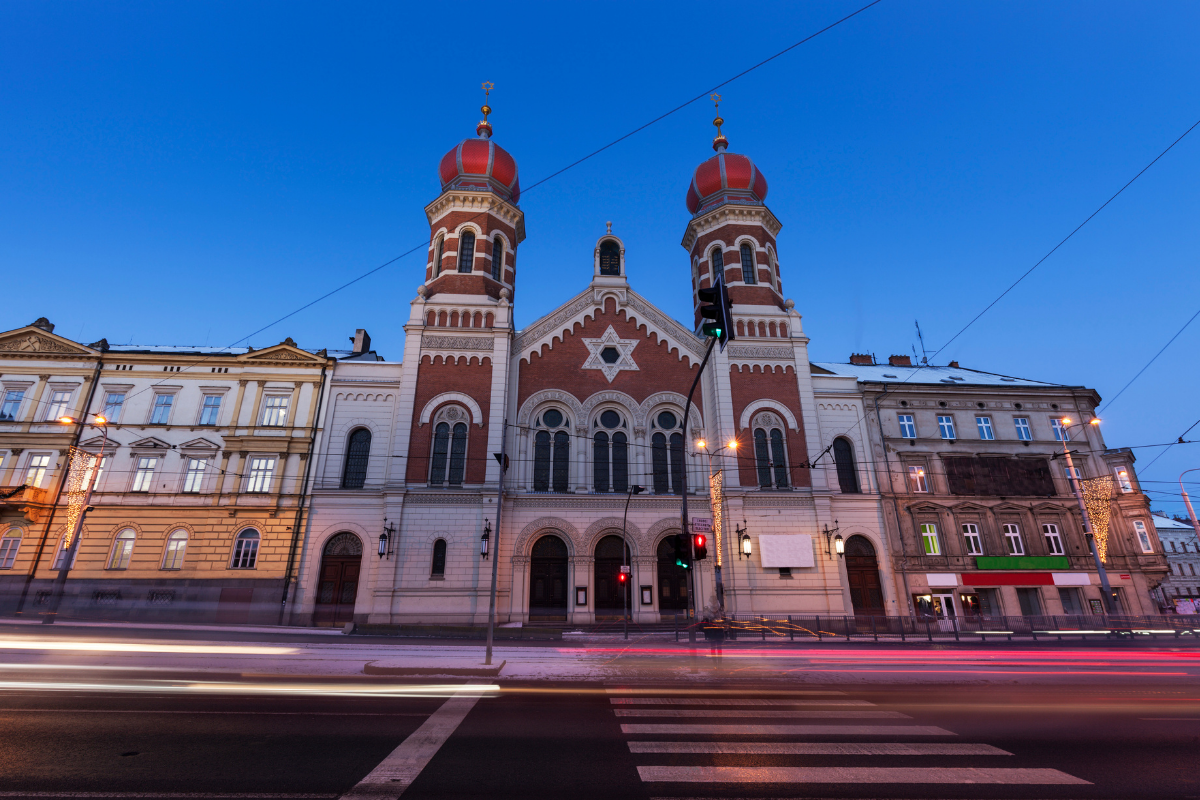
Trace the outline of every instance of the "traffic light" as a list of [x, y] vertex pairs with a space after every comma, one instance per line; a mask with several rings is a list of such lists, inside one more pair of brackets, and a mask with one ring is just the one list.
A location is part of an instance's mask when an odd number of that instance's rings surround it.
[[713, 320], [703, 322], [702, 331], [706, 337], [716, 337], [723, 351], [727, 342], [736, 338], [732, 329], [733, 322], [730, 299], [722, 275], [718, 275], [712, 288], [702, 288], [697, 291], [700, 302], [700, 316], [705, 320]]
[[618, 582], [623, 585], [627, 583], [628, 577], [627, 573], [621, 572], [618, 575]]
[[694, 556], [696, 560], [706, 559], [707, 555], [706, 538], [704, 534], [694, 534]]
[[690, 560], [687, 551], [687, 540], [685, 536], [681, 534], [672, 537], [672, 542], [674, 549], [676, 566], [686, 569], [690, 568]]

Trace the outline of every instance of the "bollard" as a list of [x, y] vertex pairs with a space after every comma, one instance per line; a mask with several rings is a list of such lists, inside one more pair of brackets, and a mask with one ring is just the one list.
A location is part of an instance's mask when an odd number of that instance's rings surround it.
[[822, 640], [822, 633], [820, 629], [820, 617], [816, 615], [815, 620], [815, 625], [817, 637], [819, 642], [823, 641]]

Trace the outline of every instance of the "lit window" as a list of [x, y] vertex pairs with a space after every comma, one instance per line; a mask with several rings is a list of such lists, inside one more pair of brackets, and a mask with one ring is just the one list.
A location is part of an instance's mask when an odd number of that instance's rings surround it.
[[1018, 417], [1013, 419], [1016, 431], [1017, 439], [1023, 441], [1032, 441], [1032, 436], [1028, 418]]
[[992, 440], [995, 438], [991, 419], [989, 416], [977, 416], [976, 419], [979, 435], [981, 440]]
[[929, 491], [924, 467], [914, 465], [908, 467], [909, 482], [911, 490], [915, 493], [925, 493]]
[[740, 247], [740, 257], [744, 284], [752, 285], [757, 284], [757, 271], [753, 251], [749, 243], [743, 243]]
[[1115, 467], [1116, 482], [1121, 492], [1128, 493], [1133, 491], [1133, 486], [1129, 472], [1127, 467]]
[[1056, 524], [1043, 524], [1041, 529], [1046, 540], [1047, 550], [1051, 555], [1064, 555], [1064, 550], [1060, 534]]
[[90, 466], [85, 474], [83, 485], [85, 488], [92, 479], [91, 474], [92, 469], [95, 468], [95, 473], [93, 489], [99, 490], [103, 474], [109, 460], [109, 456], [104, 456], [94, 467]]
[[1008, 554], [1012, 556], [1019, 556], [1024, 554], [1023, 542], [1020, 535], [1019, 526], [1015, 524], [1003, 524], [1003, 530]]
[[167, 394], [161, 394], [155, 396], [154, 404], [150, 421], [151, 424], [168, 424], [170, 413], [173, 402], [174, 396]]
[[899, 414], [898, 418], [900, 430], [900, 437], [908, 439], [915, 439], [917, 435], [913, 414]]
[[246, 492], [252, 493], [265, 493], [270, 492], [275, 466], [275, 458], [267, 457], [250, 458], [250, 468]]
[[955, 440], [956, 438], [953, 417], [940, 415], [937, 417], [941, 438], [948, 440]]
[[107, 569], [114, 570], [123, 570], [129, 567], [135, 539], [135, 532], [128, 528], [120, 531], [117, 535], [114, 542]]
[[29, 487], [40, 488], [44, 480], [50, 464], [50, 455], [42, 454], [30, 456], [27, 468], [25, 483]]
[[163, 559], [162, 570], [177, 570], [182, 568], [188, 541], [188, 532], [184, 529], [178, 529], [171, 533], [168, 539]]
[[11, 569], [15, 561], [21, 541], [22, 530], [18, 528], [10, 528], [0, 540], [0, 569]]
[[940, 544], [938, 538], [936, 525], [931, 523], [924, 523], [920, 525], [920, 530], [924, 551], [926, 555], [940, 555]]
[[3, 404], [0, 407], [0, 421], [13, 421], [17, 420], [20, 407], [23, 400], [24, 394], [24, 390], [10, 390], [5, 393]]
[[103, 415], [109, 423], [118, 423], [126, 395], [122, 392], [110, 392], [106, 394]]
[[208, 426], [217, 424], [222, 398], [220, 395], [205, 395], [203, 399], [203, 404], [200, 417], [199, 424]]
[[1063, 424], [1063, 419], [1059, 418], [1054, 418], [1050, 420], [1056, 441], [1069, 441], [1069, 431], [1067, 426]]
[[233, 569], [255, 569], [257, 556], [260, 538], [257, 530], [249, 529], [240, 533], [236, 540], [230, 566]]
[[183, 488], [183, 493], [200, 493], [202, 490], [202, 486], [204, 475], [207, 465], [207, 459], [189, 459]]
[[962, 525], [962, 531], [966, 547], [967, 554], [978, 556], [983, 554], [982, 541], [977, 524], [968, 523]]
[[57, 421], [62, 417], [68, 415], [69, 409], [69, 405], [72, 392], [68, 391], [54, 391], [51, 396], [46, 417], [46, 421]]
[[265, 398], [264, 407], [263, 420], [262, 424], [265, 426], [273, 426], [277, 427], [286, 425], [289, 402], [290, 398], [283, 396], [274, 396]]
[[475, 234], [469, 230], [461, 233], [459, 238], [458, 261], [458, 272], [463, 273], [470, 273], [473, 268], [475, 241]]
[[158, 464], [158, 458], [154, 457], [140, 457], [138, 463], [131, 491], [138, 492], [146, 492], [150, 491], [153, 480], [153, 476]]
[[[1139, 544], [1143, 553], [1150, 553], [1154, 552], [1147, 528], [1144, 522], [1136, 520], [1133, 523]], [[1194, 566], [1191, 568], [1194, 570]]]

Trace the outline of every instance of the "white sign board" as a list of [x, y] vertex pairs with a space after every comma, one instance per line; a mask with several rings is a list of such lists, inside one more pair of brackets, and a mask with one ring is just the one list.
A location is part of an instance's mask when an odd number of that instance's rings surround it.
[[712, 534], [712, 518], [697, 518], [691, 520], [692, 533], [701, 534]]
[[759, 535], [758, 540], [761, 566], [765, 568], [810, 568], [815, 566], [815, 560], [812, 537], [807, 535]]

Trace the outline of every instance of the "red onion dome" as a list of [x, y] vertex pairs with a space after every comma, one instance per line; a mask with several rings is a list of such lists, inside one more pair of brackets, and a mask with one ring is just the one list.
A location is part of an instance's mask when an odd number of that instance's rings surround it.
[[509, 153], [489, 139], [490, 125], [481, 124], [479, 129], [481, 137], [464, 140], [447, 153], [440, 161], [439, 174], [443, 191], [452, 188], [492, 191], [515, 204], [519, 201], [520, 193], [517, 164]]
[[697, 167], [686, 195], [686, 201], [689, 211], [694, 214], [723, 203], [750, 204], [764, 204], [768, 189], [766, 179], [749, 158], [743, 155], [725, 152], [722, 146], [718, 153]]

